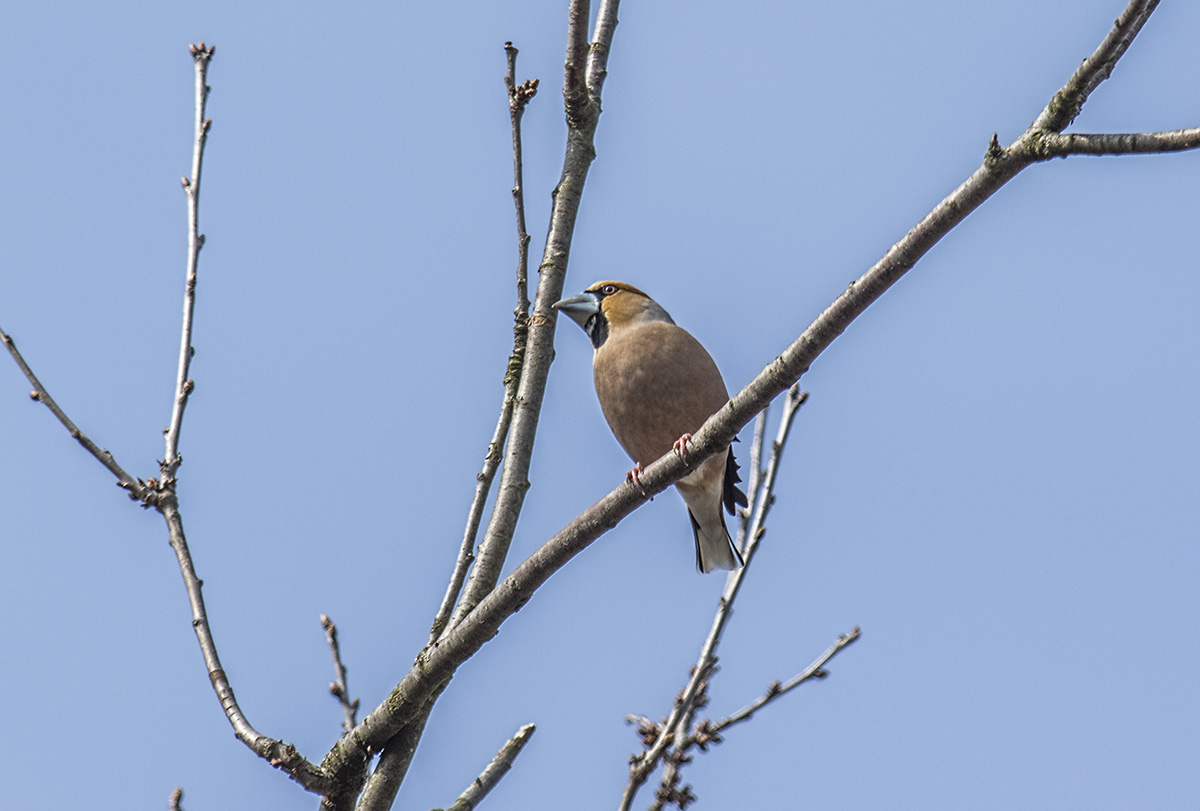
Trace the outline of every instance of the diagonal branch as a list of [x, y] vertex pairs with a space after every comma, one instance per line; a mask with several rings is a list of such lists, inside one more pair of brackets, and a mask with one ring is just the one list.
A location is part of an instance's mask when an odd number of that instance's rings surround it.
[[446, 811], [471, 811], [498, 783], [511, 768], [513, 763], [535, 731], [535, 725], [529, 724], [522, 727], [513, 738], [506, 742], [494, 758], [484, 770]]
[[[955, 189], [818, 316], [803, 333], [695, 433], [689, 447], [689, 464], [695, 465], [725, 446], [758, 412], [799, 379], [838, 336], [945, 235], [1025, 167], [1038, 159], [1019, 139], [1012, 147], [991, 147], [981, 167]], [[335, 748], [378, 746], [396, 733], [430, 693], [453, 674], [458, 667], [498, 633], [501, 624], [531, 598], [535, 590], [567, 562], [655, 494], [662, 491], [691, 470], [672, 452], [647, 467], [641, 479], [644, 490], [625, 482], [575, 518], [479, 600], [468, 619], [455, 625], [425, 654], [385, 700], [357, 726], [353, 738], [343, 738]], [[535, 316], [553, 316], [541, 308], [541, 289], [561, 282], [560, 264], [544, 264]], [[531, 331], [531, 341], [544, 332], [541, 328]], [[563, 258], [547, 248], [550, 260]], [[1131, 9], [1145, 5], [1141, 0], [1134, 0]], [[1128, 25], [1125, 14], [1116, 25]]]
[[1060, 132], [1074, 121], [1092, 92], [1111, 75], [1112, 71], [1133, 41], [1158, 4], [1160, 0], [1132, 0], [1115, 22], [1103, 41], [1092, 54], [1085, 59], [1061, 89], [1057, 91], [1050, 101], [1030, 126], [1030, 130], [1042, 130]]
[[286, 772], [301, 785], [311, 791], [322, 793], [330, 791], [333, 785], [326, 773], [303, 757], [293, 745], [262, 735], [251, 725], [238, 704], [232, 687], [218, 657], [201, 592], [203, 583], [196, 574], [187, 544], [182, 521], [174, 491], [164, 490], [158, 494], [156, 508], [163, 516], [168, 528], [170, 545], [176, 554], [192, 611], [192, 623], [202, 654], [210, 681], [236, 737], [272, 765]]
[[[733, 725], [749, 719], [758, 710], [807, 681], [814, 679], [824, 679], [829, 673], [823, 669], [837, 654], [861, 637], [861, 630], [856, 627], [847, 633], [840, 635], [831, 646], [802, 672], [783, 683], [775, 682], [770, 686], [765, 694], [747, 706], [718, 722], [705, 726], [705, 732], [711, 736], [716, 735]], [[689, 736], [692, 743], [698, 743], [693, 736]]]
[[144, 483], [128, 474], [116, 461], [110, 451], [100, 448], [85, 434], [73, 422], [50, 395], [16, 347], [15, 341], [0, 327], [0, 338], [19, 367], [33, 387], [30, 393], [30, 398], [43, 403], [78, 442], [116, 477], [118, 485], [129, 492], [131, 498], [144, 502], [151, 492]]

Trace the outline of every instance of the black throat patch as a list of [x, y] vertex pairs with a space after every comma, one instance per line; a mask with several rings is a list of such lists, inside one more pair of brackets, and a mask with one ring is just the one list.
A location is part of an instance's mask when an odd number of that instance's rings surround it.
[[601, 312], [597, 312], [589, 317], [584, 328], [593, 345], [594, 349], [599, 349], [604, 343], [608, 336], [608, 325], [607, 320]]

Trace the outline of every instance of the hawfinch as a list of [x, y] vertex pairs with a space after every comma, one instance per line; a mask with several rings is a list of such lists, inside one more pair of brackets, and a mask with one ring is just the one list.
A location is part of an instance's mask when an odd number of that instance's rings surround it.
[[[601, 408], [614, 435], [636, 465], [626, 477], [637, 483], [644, 467], [673, 449], [686, 461], [686, 442], [702, 423], [728, 401], [728, 393], [713, 359], [696, 339], [677, 325], [661, 306], [634, 286], [615, 281], [600, 281], [582, 293], [555, 303], [553, 307], [571, 317], [589, 336], [594, 347], [594, 381]], [[738, 468], [731, 449], [716, 453], [675, 484], [689, 511], [695, 538], [697, 567], [705, 573], [718, 569], [735, 569], [743, 564], [725, 525], [722, 506], [732, 515], [736, 504], [747, 505], [747, 497], [738, 487]]]

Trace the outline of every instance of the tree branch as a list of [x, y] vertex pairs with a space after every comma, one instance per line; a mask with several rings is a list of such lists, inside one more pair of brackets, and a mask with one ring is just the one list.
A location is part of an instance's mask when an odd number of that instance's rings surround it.
[[[196, 264], [203, 239], [197, 232], [199, 184], [203, 150], [211, 122], [204, 118], [205, 100], [210, 89], [206, 83], [207, 66], [214, 52], [214, 47], [200, 43], [189, 47], [196, 67], [196, 136], [193, 154], [193, 179], [183, 179], [188, 198], [189, 251], [180, 362], [171, 426], [166, 433], [166, 459], [161, 463], [162, 481], [151, 479], [144, 483], [133, 479], [117, 464], [108, 451], [98, 449], [74, 424], [56, 404], [18, 352], [10, 337], [3, 335], [5, 344], [34, 387], [33, 397], [45, 403], [77, 440], [116, 476], [119, 484], [148, 507], [154, 507], [163, 517], [167, 525], [170, 543], [176, 554], [192, 611], [192, 623], [213, 688], [237, 737], [272, 765], [285, 771], [305, 788], [320, 793], [330, 791], [335, 784], [326, 773], [299, 754], [294, 746], [259, 734], [243, 715], [218, 657], [201, 593], [202, 581], [197, 577], [187, 544], [175, 491], [174, 473], [181, 461], [177, 450], [184, 405], [193, 387], [186, 374], [191, 354], [190, 339], [193, 315]], [[338, 777], [344, 782], [347, 778], [341, 772]]]
[[513, 738], [506, 742], [495, 757], [484, 770], [446, 811], [472, 811], [478, 804], [495, 786], [511, 768], [512, 764], [536, 729], [535, 725], [529, 724], [522, 727]]
[[348, 732], [356, 725], [356, 716], [360, 703], [358, 697], [350, 701], [347, 680], [347, 670], [341, 659], [336, 624], [326, 615], [321, 615], [320, 619], [333, 659], [335, 670], [335, 681], [329, 684], [329, 692], [339, 701], [344, 713], [343, 729]]
[[[573, 0], [570, 7], [567, 57], [565, 65], [564, 96], [568, 126], [568, 138], [561, 179], [554, 190], [551, 222], [539, 272], [538, 284], [525, 351], [525, 364], [521, 378], [495, 506], [465, 591], [451, 619], [451, 627], [458, 625], [496, 585], [528, 487], [528, 472], [548, 370], [553, 356], [555, 313], [550, 305], [561, 298], [575, 221], [587, 172], [595, 156], [594, 135], [600, 112], [599, 95], [580, 73], [587, 51], [585, 32], [589, 6], [586, 0]], [[616, 1], [602, 3], [596, 31], [609, 38], [615, 29]], [[612, 42], [604, 40], [592, 46], [607, 51]]]
[[528, 334], [530, 300], [528, 296], [528, 257], [530, 240], [525, 223], [521, 121], [525, 108], [536, 94], [539, 80], [533, 79], [516, 85], [516, 61], [518, 50], [509, 41], [505, 46], [507, 65], [505, 81], [508, 92], [514, 159], [514, 186], [512, 192], [516, 212], [518, 247], [517, 282], [517, 304], [514, 310], [514, 346], [509, 358], [504, 381], [505, 393], [499, 418], [485, 457], [483, 468], [476, 478], [476, 487], [456, 562], [445, 594], [431, 627], [429, 644], [433, 644], [446, 628], [456, 601], [459, 597], [469, 566], [474, 559], [473, 550], [488, 495], [501, 460], [511, 421], [524, 361], [524, 352]]
[[1028, 129], [1060, 132], [1074, 121], [1092, 92], [1111, 75], [1113, 68], [1124, 54], [1158, 4], [1160, 0], [1131, 0], [1102, 42], [1092, 54], [1086, 58], [1061, 89], [1057, 92]]
[[117, 484], [129, 492], [131, 498], [145, 502], [152, 492], [144, 483], [128, 474], [116, 461], [110, 451], [100, 448], [85, 434], [73, 422], [50, 395], [16, 347], [15, 341], [0, 327], [0, 338], [19, 367], [33, 388], [30, 392], [30, 398], [43, 403], [78, 442], [95, 458], [117, 478]]
[[[502, 623], [523, 605], [550, 576], [619, 521], [729, 442], [760, 410], [797, 381], [823, 351], [857, 318], [947, 233], [1025, 167], [1037, 160], [1020, 139], [1006, 150], [993, 143], [981, 167], [955, 189], [817, 317], [801, 335], [698, 430], [689, 444], [689, 468], [672, 452], [648, 466], [640, 479], [645, 490], [625, 482], [572, 520], [479, 601], [468, 618], [452, 627], [418, 662], [381, 705], [356, 727], [355, 744], [363, 747], [387, 740], [435, 688], [497, 633]], [[547, 248], [534, 318], [554, 316], [542, 308], [546, 292], [556, 296], [566, 255], [552, 241]], [[530, 342], [540, 341], [539, 351], [549, 350], [547, 332], [539, 326], [531, 331]], [[555, 199], [559, 204], [567, 192], [578, 194], [565, 175]], [[556, 208], [554, 223], [574, 210]], [[1142, 0], [1135, 0], [1130, 8], [1144, 6]], [[337, 746], [350, 745], [345, 737]], [[1020, 138], [1033, 138], [1030, 130]], [[532, 359], [533, 367], [545, 361]]]
[[286, 772], [306, 789], [319, 793], [330, 791], [335, 784], [324, 771], [307, 760], [290, 744], [260, 734], [248, 721], [237, 702], [233, 689], [220, 662], [207, 616], [201, 591], [203, 583], [195, 573], [175, 495], [171, 490], [164, 490], [158, 495], [156, 509], [162, 514], [167, 525], [171, 547], [175, 551], [192, 612], [192, 623], [212, 686], [237, 738], [272, 765]]
[[732, 725], [749, 719], [757, 711], [771, 702], [809, 680], [825, 678], [828, 674], [824, 669], [825, 665], [844, 649], [857, 640], [861, 635], [860, 629], [856, 627], [847, 633], [839, 636], [834, 644], [804, 670], [784, 683], [774, 682], [763, 696], [719, 722], [707, 726], [706, 731], [710, 736], [718, 734]]
[[182, 460], [178, 452], [184, 410], [195, 384], [187, 377], [194, 350], [191, 342], [194, 317], [195, 292], [199, 255], [205, 239], [198, 229], [199, 199], [204, 148], [212, 121], [205, 116], [207, 96], [211, 89], [206, 82], [208, 66], [216, 48], [202, 43], [189, 46], [195, 65], [195, 109], [194, 142], [191, 177], [182, 179], [182, 183], [187, 199], [188, 221], [188, 254], [180, 351], [173, 407], [170, 424], [165, 433], [166, 452], [161, 467], [162, 484], [169, 487]]
[[[357, 805], [357, 811], [388, 811], [394, 803], [396, 795], [407, 773], [436, 700], [448, 685], [448, 681], [440, 686], [426, 701], [423, 707], [401, 731], [389, 739], [380, 757], [379, 762], [367, 782]], [[326, 798], [323, 807], [335, 811], [350, 807], [353, 795], [345, 794], [339, 803]]]
[[[630, 775], [619, 806], [622, 811], [629, 809], [637, 793], [669, 749], [673, 747], [673, 755], [665, 770], [660, 795], [673, 790], [677, 781], [677, 768], [689, 746], [686, 742], [695, 711], [707, 703], [707, 682], [717, 670], [717, 649], [743, 582], [748, 573], [759, 543], [765, 532], [765, 520], [774, 502], [774, 487], [782, 455], [795, 417], [808, 396], [793, 385], [785, 397], [777, 436], [773, 443], [765, 473], [754, 476], [755, 486], [750, 492], [753, 510], [741, 541], [744, 565], [727, 576], [725, 588], [719, 600], [712, 627], [701, 649], [697, 662], [691, 669], [691, 678], [677, 698], [667, 719], [660, 725], [654, 725], [657, 733], [653, 741], [642, 753], [630, 759]], [[756, 431], [756, 443], [761, 449], [752, 455], [755, 466], [761, 454], [762, 434]]]
[[1040, 160], [1080, 155], [1102, 156], [1164, 153], [1189, 150], [1200, 147], [1200, 127], [1159, 132], [1095, 134], [1045, 132], [1031, 139], [1031, 148], [1036, 149]]

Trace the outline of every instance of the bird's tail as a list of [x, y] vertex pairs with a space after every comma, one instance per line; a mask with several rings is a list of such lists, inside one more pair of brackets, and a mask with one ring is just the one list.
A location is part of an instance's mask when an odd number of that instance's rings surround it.
[[703, 525], [697, 519], [696, 515], [689, 507], [688, 511], [694, 532], [696, 548], [696, 558], [697, 568], [703, 573], [708, 573], [717, 569], [733, 570], [743, 565], [743, 560], [735, 547], [725, 524], [724, 517], [719, 508], [711, 513], [716, 520]]

